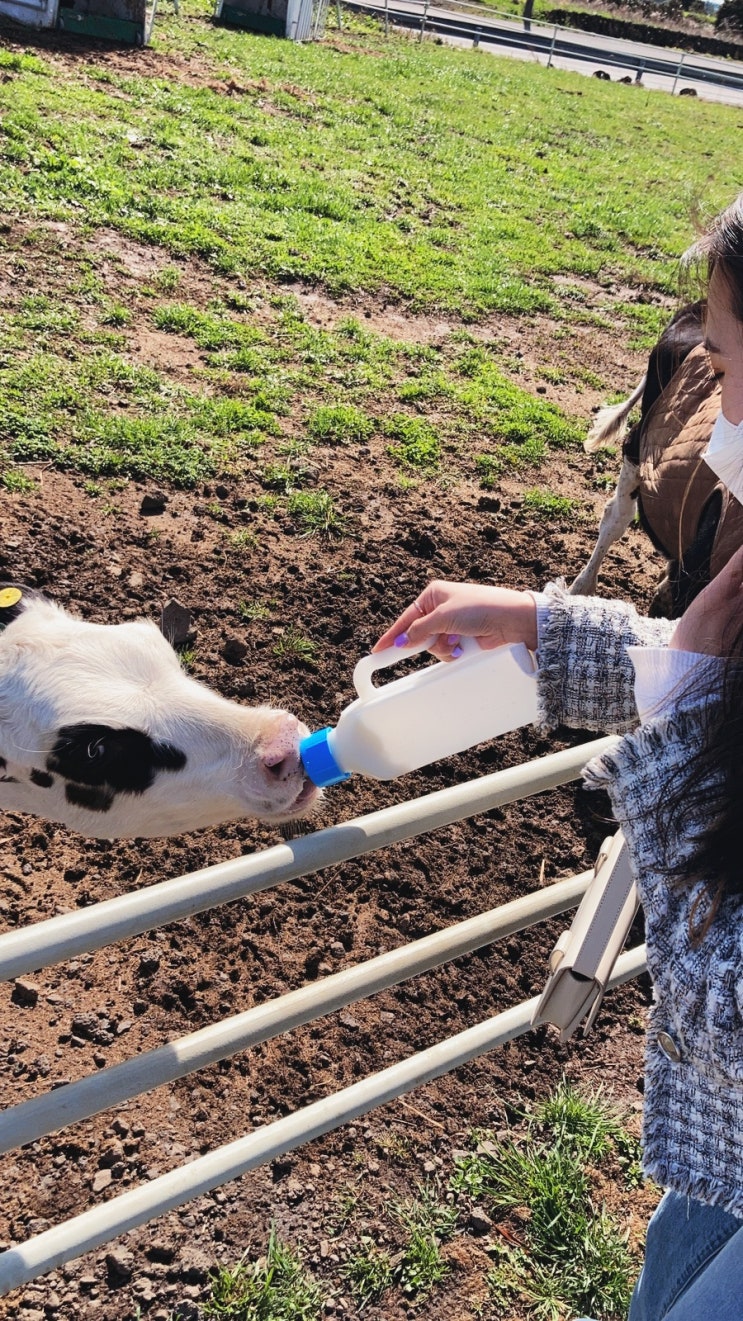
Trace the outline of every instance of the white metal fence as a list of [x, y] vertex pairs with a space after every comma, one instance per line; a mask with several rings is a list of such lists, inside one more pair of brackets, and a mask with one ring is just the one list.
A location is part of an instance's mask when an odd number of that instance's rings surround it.
[[[584, 762], [612, 744], [613, 739], [602, 739], [370, 814], [255, 854], [220, 864], [0, 936], [0, 978], [8, 980], [247, 895], [565, 783], [576, 778]], [[190, 1073], [567, 910], [578, 904], [592, 873], [585, 872], [359, 964], [68, 1085], [6, 1109], [0, 1116], [0, 1151], [11, 1150]], [[68, 1261], [439, 1076], [529, 1030], [537, 996], [363, 1080], [69, 1220], [0, 1254], [0, 1294], [5, 1294]], [[644, 946], [620, 957], [611, 986], [630, 979], [645, 969]]]

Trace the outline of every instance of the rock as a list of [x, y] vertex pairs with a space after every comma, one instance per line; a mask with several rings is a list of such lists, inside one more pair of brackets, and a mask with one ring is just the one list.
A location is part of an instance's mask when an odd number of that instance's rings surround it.
[[230, 635], [225, 641], [222, 652], [223, 656], [229, 663], [236, 664], [241, 664], [248, 652], [248, 647], [244, 640], [236, 635]]
[[163, 512], [168, 502], [168, 495], [159, 490], [154, 490], [144, 495], [140, 506], [140, 513], [145, 514], [158, 514]]
[[354, 1016], [349, 1013], [341, 1013], [339, 1016], [339, 1022], [348, 1029], [354, 1031], [359, 1029], [359, 1022]]
[[144, 580], [144, 575], [138, 571], [134, 571], [129, 575], [128, 582], [128, 587], [134, 589], [143, 586]]
[[116, 1249], [105, 1254], [105, 1262], [109, 1286], [116, 1287], [129, 1281], [134, 1273], [134, 1258], [132, 1253], [124, 1249]]
[[486, 1235], [493, 1229], [493, 1222], [482, 1210], [474, 1209], [471, 1214], [469, 1224], [474, 1234], [479, 1235]]
[[229, 498], [230, 490], [225, 484], [218, 484], [215, 488], [215, 494], [220, 499], [224, 499]]
[[197, 1284], [205, 1282], [211, 1269], [215, 1265], [212, 1257], [197, 1247], [187, 1246], [181, 1250], [178, 1266], [179, 1277], [189, 1283]]
[[181, 646], [192, 640], [193, 636], [191, 625], [192, 621], [191, 611], [174, 598], [170, 598], [163, 607], [161, 612], [160, 627], [162, 634], [174, 647]]
[[111, 1184], [113, 1178], [111, 1169], [105, 1168], [97, 1171], [92, 1182], [92, 1190], [95, 1194], [101, 1192]]
[[39, 985], [25, 978], [19, 978], [14, 983], [11, 998], [12, 1003], [24, 1007], [32, 1008], [36, 1005], [41, 989]]
[[334, 956], [332, 957], [340, 958], [345, 956], [346, 952], [345, 946], [339, 941], [334, 941], [330, 946], [330, 953]]
[[148, 956], [143, 956], [140, 960], [138, 970], [138, 975], [144, 977], [150, 977], [156, 973], [160, 967], [160, 959], [153, 954]]

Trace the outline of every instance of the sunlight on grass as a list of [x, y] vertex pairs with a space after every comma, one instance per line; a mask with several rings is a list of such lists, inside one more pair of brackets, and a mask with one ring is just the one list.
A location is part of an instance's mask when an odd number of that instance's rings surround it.
[[[3, 213], [112, 226], [178, 256], [197, 255], [224, 273], [317, 281], [336, 295], [351, 289], [389, 290], [412, 305], [438, 305], [473, 316], [487, 309], [524, 313], [560, 308], [551, 279], [556, 274], [621, 280], [672, 293], [676, 258], [689, 239], [692, 212], [721, 205], [737, 188], [737, 110], [645, 92], [628, 107], [627, 89], [480, 53], [389, 39], [373, 24], [347, 19], [351, 42], [295, 46], [204, 24], [211, 5], [199, 0], [186, 24], [169, 15], [159, 16], [154, 45], [186, 57], [193, 42], [214, 74], [209, 84], [193, 85], [95, 65], [65, 80], [43, 55], [19, 58], [4, 91], [7, 107], [0, 134], [4, 161], [0, 197]], [[242, 95], [228, 97], [219, 87], [226, 68]], [[705, 156], [688, 151], [694, 141], [705, 141]]]

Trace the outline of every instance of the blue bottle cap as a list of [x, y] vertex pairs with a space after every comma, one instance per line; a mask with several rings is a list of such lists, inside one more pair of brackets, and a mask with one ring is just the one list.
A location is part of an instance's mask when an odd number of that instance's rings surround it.
[[350, 779], [350, 774], [342, 770], [333, 756], [328, 741], [328, 736], [333, 732], [331, 726], [311, 734], [302, 740], [299, 747], [300, 757], [307, 775], [316, 786], [321, 788]]

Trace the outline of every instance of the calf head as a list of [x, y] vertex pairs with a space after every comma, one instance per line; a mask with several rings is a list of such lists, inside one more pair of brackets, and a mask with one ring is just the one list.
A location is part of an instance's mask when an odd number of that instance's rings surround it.
[[184, 674], [176, 655], [154, 624], [141, 621], [106, 626], [83, 622], [41, 596], [16, 587], [0, 586], [0, 809], [28, 812], [65, 824], [87, 836], [106, 837], [163, 837], [247, 816], [281, 823], [306, 814], [318, 794], [302, 769], [298, 746], [307, 729], [290, 713], [265, 706], [250, 708], [228, 701]]

